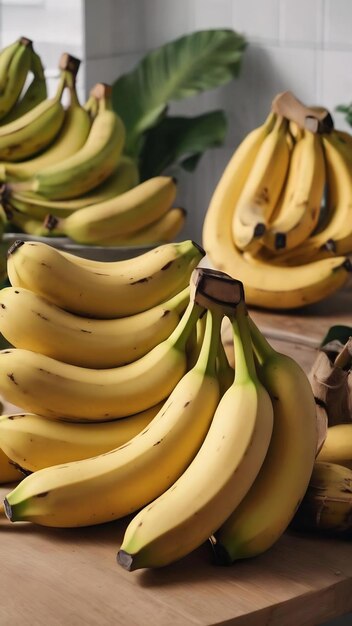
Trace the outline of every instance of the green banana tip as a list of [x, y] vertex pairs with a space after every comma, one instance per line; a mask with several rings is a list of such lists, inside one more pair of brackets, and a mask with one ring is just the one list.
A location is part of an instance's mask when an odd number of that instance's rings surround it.
[[127, 552], [122, 549], [118, 551], [117, 556], [117, 560], [118, 564], [128, 571], [133, 571], [134, 569], [138, 569], [133, 566], [133, 556]]

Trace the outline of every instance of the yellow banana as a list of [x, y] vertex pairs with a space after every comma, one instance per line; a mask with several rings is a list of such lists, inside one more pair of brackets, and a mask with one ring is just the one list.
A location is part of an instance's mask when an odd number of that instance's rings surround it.
[[111, 237], [119, 237], [132, 234], [137, 230], [146, 227], [165, 214], [172, 204], [176, 196], [176, 180], [168, 176], [158, 176], [149, 179], [126, 192], [108, 200], [100, 204], [96, 204], [76, 211], [69, 216], [61, 220], [53, 220], [54, 227], [58, 227], [71, 239], [75, 242], [89, 244], [99, 242], [99, 240]]
[[185, 223], [187, 213], [185, 209], [177, 207], [171, 207], [164, 215], [154, 222], [143, 228], [128, 235], [113, 237], [95, 242], [98, 245], [107, 247], [112, 246], [131, 246], [158, 245], [173, 241], [182, 229]]
[[85, 194], [78, 198], [69, 200], [57, 201], [52, 201], [47, 199], [40, 195], [29, 192], [15, 190], [11, 189], [8, 185], [4, 185], [0, 190], [0, 200], [2, 205], [10, 210], [15, 209], [20, 212], [29, 215], [35, 219], [44, 220], [48, 214], [60, 217], [65, 217], [77, 210], [94, 204], [98, 204], [123, 193], [138, 184], [138, 170], [136, 164], [128, 157], [122, 156], [113, 174], [104, 182], [89, 193]]
[[30, 69], [33, 75], [31, 83], [27, 87], [25, 92], [7, 114], [1, 119], [0, 124], [1, 125], [7, 124], [17, 119], [35, 107], [47, 97], [47, 92], [46, 81], [44, 73], [44, 69], [39, 55], [31, 48], [31, 60]]
[[325, 182], [325, 164], [323, 150], [320, 136], [309, 131], [305, 131], [303, 135], [294, 146], [288, 176], [283, 195], [280, 210], [275, 220], [271, 221], [262, 239], [263, 244], [272, 250], [289, 249], [294, 248], [309, 237], [318, 223], [324, 190]]
[[352, 470], [335, 464], [324, 462], [315, 462], [308, 488], [293, 521], [292, 525], [295, 530], [312, 531], [321, 531], [329, 533], [342, 533], [346, 531], [351, 531], [352, 499]]
[[65, 311], [33, 292], [22, 288], [7, 287], [0, 291], [0, 333], [15, 347], [37, 352], [61, 361], [82, 367], [99, 368], [107, 368], [119, 366], [135, 361], [168, 337], [175, 329], [189, 301], [189, 287], [167, 301], [143, 312], [123, 318], [105, 320], [82, 317]]
[[4, 170], [4, 177], [7, 181], [10, 178], [24, 180], [29, 178], [49, 165], [59, 163], [76, 153], [84, 144], [88, 136], [91, 125], [90, 115], [79, 103], [75, 87], [75, 80], [73, 75], [66, 71], [66, 82], [70, 92], [70, 103], [64, 115], [65, 115], [59, 134], [51, 145], [43, 152], [38, 156], [24, 162], [4, 164], [0, 164], [0, 169]]
[[272, 431], [273, 411], [269, 396], [256, 375], [245, 306], [243, 302], [237, 306], [237, 321], [233, 321], [236, 367], [235, 378], [233, 383], [221, 398], [203, 444], [198, 453], [179, 479], [163, 494], [140, 511], [128, 525], [118, 556], [118, 563], [129, 570], [145, 567], [157, 567], [166, 565], [184, 556], [200, 545], [217, 530], [243, 498], [252, 484], [261, 466], [268, 448]]
[[[235, 246], [232, 239], [231, 226], [237, 189], [236, 172], [235, 165], [237, 161], [236, 152], [232, 161], [227, 167], [212, 196], [205, 218], [203, 230], [203, 244], [211, 262], [217, 269], [241, 280], [245, 285], [247, 303], [268, 308], [276, 308], [280, 309], [293, 308], [316, 302], [332, 294], [346, 283], [351, 267], [349, 261], [344, 257], [329, 258], [295, 267], [276, 266], [272, 263], [258, 259], [251, 263]], [[244, 141], [249, 142], [251, 135]]]
[[249, 173], [237, 202], [233, 205], [232, 234], [235, 245], [242, 250], [246, 249], [264, 234], [267, 223], [275, 207], [285, 180], [289, 162], [290, 150], [286, 139], [287, 121], [279, 116], [276, 120], [274, 127], [264, 140], [258, 151], [251, 169]]
[[102, 84], [97, 84], [93, 92], [98, 101], [98, 112], [94, 119], [87, 139], [82, 148], [62, 162], [47, 167], [35, 175], [31, 181], [27, 181], [25, 188], [41, 194], [50, 199], [66, 199], [78, 197], [96, 187], [110, 176], [115, 169], [123, 149], [125, 137], [125, 129], [121, 118], [112, 110], [111, 97], [111, 88]]
[[40, 242], [18, 242], [10, 249], [7, 267], [10, 283], [15, 287], [23, 287], [43, 296], [58, 306], [71, 312], [90, 317], [107, 318], [122, 317], [144, 311], [164, 301], [177, 293], [187, 286], [191, 273], [204, 254], [203, 250], [192, 241], [188, 240], [182, 242], [165, 244], [127, 261], [82, 263], [71, 255], [67, 255], [47, 244]]
[[351, 172], [352, 162], [352, 152], [350, 147], [333, 131], [330, 135], [323, 135], [323, 142], [327, 167], [328, 209], [326, 218], [317, 231], [297, 248], [282, 255], [282, 261], [290, 265], [309, 261], [322, 253], [331, 251], [337, 254], [346, 254], [352, 251], [352, 176]]
[[14, 49], [8, 50], [5, 59], [3, 59], [3, 68], [5, 75], [0, 82], [0, 119], [4, 117], [11, 109], [14, 106], [20, 95], [26, 80], [30, 68], [32, 41], [24, 37], [21, 37]]
[[62, 72], [55, 96], [42, 102], [19, 118], [10, 123], [0, 127], [0, 159], [8, 161], [18, 161], [29, 157], [41, 151], [54, 139], [61, 129], [64, 117], [64, 108], [61, 102], [61, 98], [66, 84], [66, 73]]
[[16, 233], [19, 230], [24, 233], [38, 237], [48, 237], [63, 236], [63, 234], [58, 228], [54, 229], [48, 230], [41, 220], [34, 218], [27, 214], [22, 213], [16, 210], [10, 210], [7, 208], [5, 212], [9, 223], [15, 226]]
[[251, 320], [250, 325], [255, 352], [259, 363], [258, 376], [271, 397], [274, 411], [274, 421], [273, 432], [267, 455], [257, 477], [249, 491], [215, 535], [216, 541], [214, 548], [220, 561], [230, 563], [238, 559], [252, 557], [269, 549], [279, 538], [288, 526], [299, 503], [305, 494], [313, 468], [317, 448], [316, 411], [314, 396], [307, 377], [300, 367], [293, 359], [274, 350]]
[[202, 349], [195, 367], [182, 377], [163, 406], [146, 428], [127, 443], [112, 451], [89, 459], [44, 469], [34, 473], [22, 482], [22, 488], [13, 490], [6, 498], [6, 514], [13, 521], [28, 520], [45, 526], [70, 527], [96, 524], [125, 516], [151, 501], [170, 487], [185, 470], [198, 451], [206, 435], [219, 399], [219, 387], [215, 371], [215, 361], [220, 332], [221, 314], [207, 312], [207, 328]]
[[186, 342], [201, 312], [201, 308], [191, 301], [177, 326], [170, 336], [139, 359], [129, 364], [114, 368], [102, 369], [91, 369], [65, 363], [44, 355], [24, 349], [8, 349], [0, 352], [0, 393], [10, 402], [26, 411], [57, 419], [67, 419], [71, 421], [107, 421], [137, 413], [156, 404], [167, 397], [185, 372], [187, 367]]
[[333, 463], [352, 469], [352, 423], [344, 423], [342, 424], [337, 424], [328, 428], [326, 438], [317, 458], [318, 461]]
[[52, 420], [33, 414], [12, 414], [0, 416], [0, 482], [8, 482], [2, 478], [9, 474], [3, 470], [1, 463], [2, 457], [7, 460], [6, 470], [8, 465], [14, 476], [13, 480], [23, 479], [23, 475], [11, 462], [28, 472], [32, 472], [51, 466], [89, 458], [107, 452], [124, 444], [143, 430], [151, 421], [162, 407], [163, 402], [137, 414], [113, 421], [101, 423], [80, 424], [59, 420]]

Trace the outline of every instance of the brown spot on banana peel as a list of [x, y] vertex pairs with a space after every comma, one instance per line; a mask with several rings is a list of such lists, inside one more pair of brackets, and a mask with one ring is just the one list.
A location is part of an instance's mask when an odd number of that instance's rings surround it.
[[14, 373], [11, 373], [7, 374], [7, 377], [16, 385], [18, 385], [18, 382], [15, 380]]
[[26, 414], [15, 414], [13, 415], [8, 415], [7, 418], [9, 420], [14, 420], [19, 418], [23, 418], [26, 417]]
[[25, 242], [21, 240], [16, 240], [9, 248], [7, 254], [8, 257], [14, 254], [18, 248], [22, 246]]
[[172, 265], [174, 261], [172, 260], [170, 261], [164, 265], [161, 269], [161, 271], [165, 271], [166, 270]]
[[134, 285], [140, 283], [148, 282], [152, 277], [145, 277], [140, 279], [139, 279], [135, 281], [129, 283], [130, 285]]
[[50, 492], [49, 491], [45, 491], [47, 492], [43, 492], [38, 494], [37, 493], [35, 497], [40, 498], [46, 497], [48, 496]]

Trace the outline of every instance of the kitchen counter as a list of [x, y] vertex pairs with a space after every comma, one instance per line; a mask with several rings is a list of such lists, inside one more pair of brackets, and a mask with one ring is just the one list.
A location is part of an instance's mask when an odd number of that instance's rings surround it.
[[[159, 570], [143, 570], [129, 573], [116, 564], [116, 556], [127, 522], [122, 520], [97, 527], [78, 529], [48, 529], [25, 523], [12, 524], [3, 518], [0, 522], [1, 573], [0, 578], [0, 626], [22, 626], [26, 624], [40, 626], [98, 626], [113, 625], [140, 626], [150, 624], [154, 626], [206, 626], [223, 624], [241, 626], [314, 626], [352, 610], [352, 545], [347, 541], [300, 534], [289, 531], [266, 553], [256, 558], [237, 563], [230, 567], [218, 567], [213, 562], [210, 544], [206, 544], [179, 562]], [[314, 359], [317, 346], [331, 325], [340, 324], [352, 325], [352, 290], [345, 289], [326, 301], [303, 310], [285, 313], [272, 313], [251, 309], [254, 319], [275, 347], [292, 356], [308, 371]], [[3, 498], [8, 489], [2, 485], [0, 494]]]

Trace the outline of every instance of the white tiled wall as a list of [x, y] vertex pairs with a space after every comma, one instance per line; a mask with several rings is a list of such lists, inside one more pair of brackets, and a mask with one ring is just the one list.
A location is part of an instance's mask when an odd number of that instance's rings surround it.
[[[352, 101], [352, 0], [241, 0], [129, 0], [0, 0], [0, 46], [22, 34], [32, 38], [45, 63], [49, 75], [55, 73], [59, 54], [65, 50], [84, 60], [79, 75], [80, 92], [82, 99], [94, 83], [100, 80], [111, 82], [120, 74], [132, 68], [144, 52], [182, 35], [203, 28], [231, 28], [245, 35], [249, 44], [244, 56], [242, 71], [239, 78], [221, 89], [203, 94], [189, 101], [171, 104], [171, 111], [190, 115], [221, 107], [227, 111], [229, 123], [226, 145], [205, 155], [194, 175], [183, 173], [179, 176], [180, 184], [179, 202], [189, 210], [188, 226], [183, 234], [200, 241], [203, 217], [213, 189], [232, 151], [245, 134], [264, 119], [274, 95], [279, 91], [290, 89], [302, 100], [311, 104], [322, 104], [333, 112], [337, 104]], [[336, 126], [347, 128], [342, 115], [334, 113]], [[53, 89], [56, 81], [52, 77], [51, 84]]]

